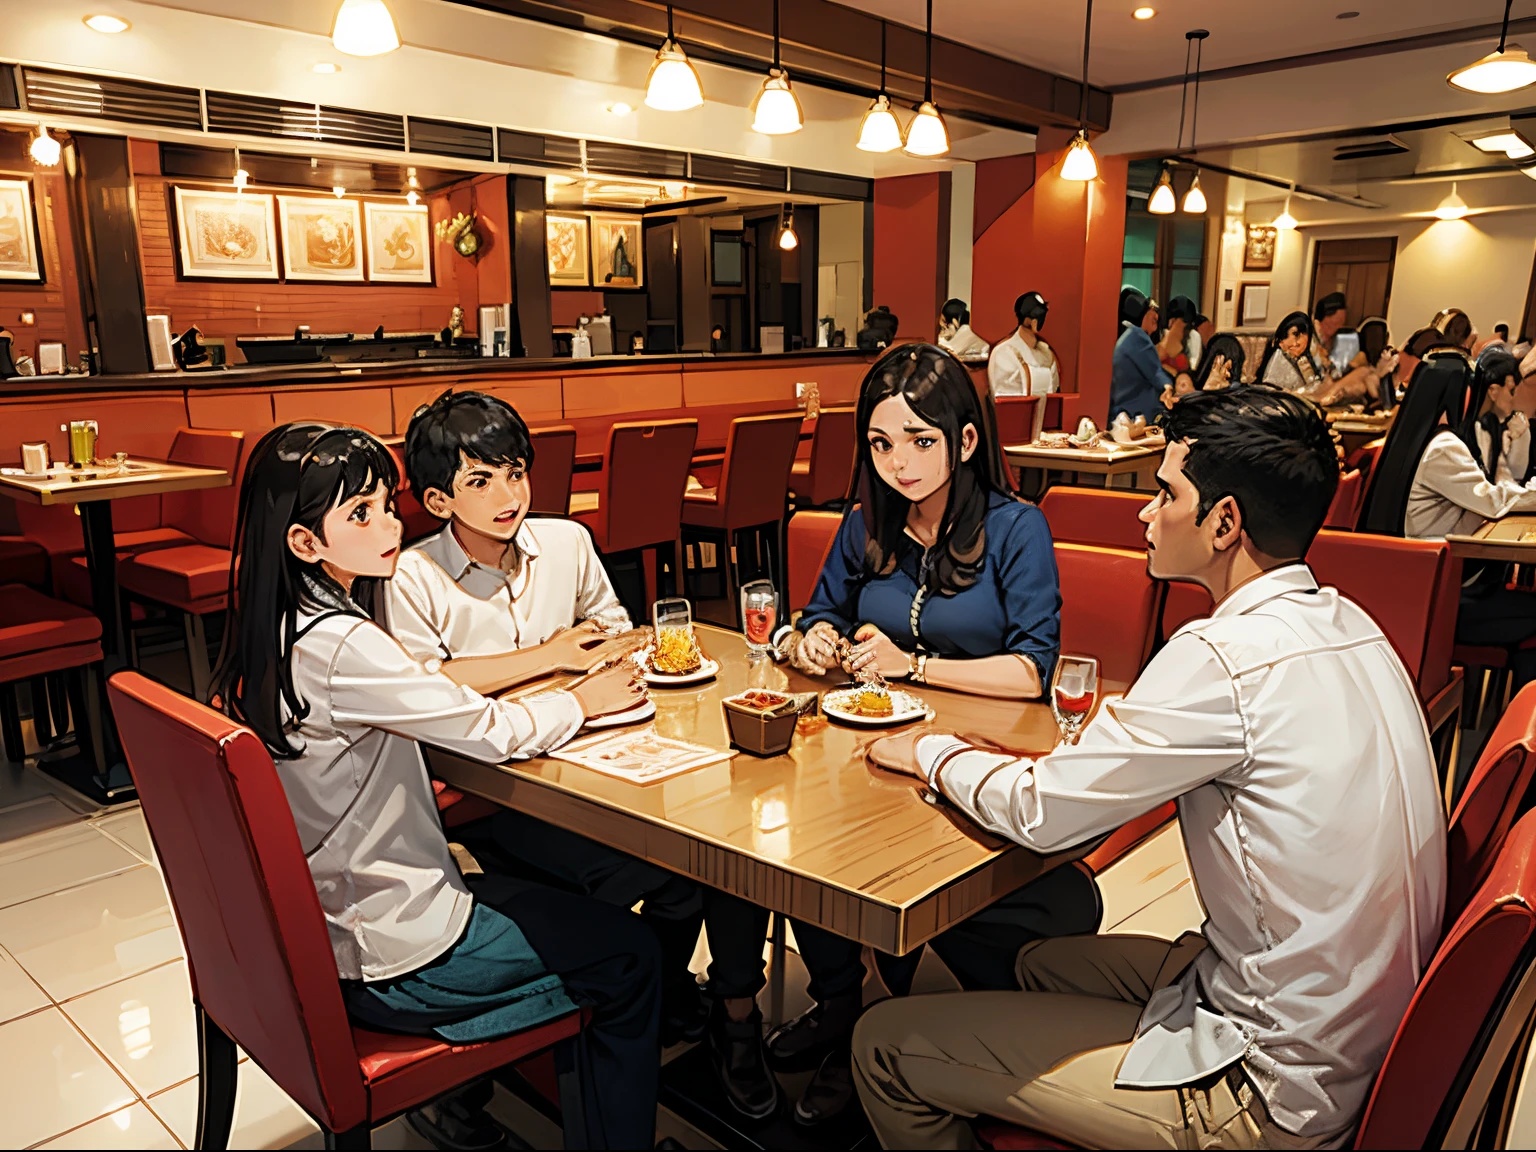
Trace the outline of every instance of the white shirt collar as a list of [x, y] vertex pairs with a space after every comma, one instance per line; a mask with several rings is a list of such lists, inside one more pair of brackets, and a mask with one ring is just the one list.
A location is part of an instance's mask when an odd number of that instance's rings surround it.
[[[490, 599], [506, 584], [526, 580], [527, 563], [518, 564], [514, 572], [479, 563], [470, 557], [458, 540], [450, 522], [437, 532], [412, 546], [429, 557], [468, 592], [481, 599]], [[525, 519], [513, 538], [511, 555], [519, 555], [528, 561], [539, 557], [539, 546]], [[515, 595], [519, 588], [513, 588]]]
[[1266, 602], [1294, 592], [1316, 592], [1319, 587], [1314, 575], [1304, 561], [1297, 561], [1270, 570], [1244, 584], [1226, 596], [1211, 614], [1213, 618], [1246, 614]]

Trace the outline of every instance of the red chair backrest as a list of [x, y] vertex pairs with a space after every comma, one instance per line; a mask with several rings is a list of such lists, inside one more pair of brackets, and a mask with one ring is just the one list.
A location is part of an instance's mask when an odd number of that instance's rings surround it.
[[1353, 531], [1357, 522], [1364, 491], [1364, 475], [1358, 468], [1345, 472], [1342, 476], [1324, 523], [1327, 528]]
[[1182, 626], [1189, 621], [1209, 617], [1214, 606], [1211, 596], [1207, 590], [1196, 584], [1169, 581], [1165, 585], [1165, 599], [1161, 614], [1160, 632], [1164, 639], [1170, 638]]
[[610, 553], [648, 547], [678, 539], [680, 532], [683, 496], [698, 432], [697, 419], [656, 422], [615, 422], [610, 431], [606, 469], [606, 489], [601, 498], [607, 538], [603, 545]]
[[848, 498], [856, 457], [856, 407], [822, 408], [818, 415], [811, 446], [807, 492], [796, 492], [800, 501], [812, 505], [821, 505]]
[[367, 1102], [326, 926], [284, 790], [267, 749], [252, 732], [220, 714], [132, 671], [113, 675], [108, 689], [112, 709], [185, 945], [194, 999], [301, 1107], [332, 1130], [347, 1131], [367, 1117]]
[[182, 428], [177, 432], [169, 456], [171, 462], [219, 469], [231, 474], [229, 486], [164, 494], [161, 503], [162, 526], [177, 529], [212, 547], [232, 549], [237, 516], [244, 435], [243, 431]]
[[1006, 446], [1024, 444], [1034, 440], [1034, 425], [1036, 408], [1043, 398], [1032, 396], [1002, 396], [994, 399], [1000, 443]]
[[1144, 551], [1146, 547], [1145, 533], [1147, 526], [1138, 517], [1151, 499], [1150, 495], [1109, 489], [1100, 489], [1053, 485], [1040, 499], [1039, 506], [1047, 521], [1053, 541]]
[[1447, 934], [1422, 978], [1390, 1047], [1367, 1104], [1354, 1146], [1387, 1149], [1440, 1147], [1439, 1138], [1459, 1101], [1458, 1086], [1464, 1084], [1464, 1070], [1480, 1055], [1485, 1029], [1523, 971], [1536, 927], [1536, 815], [1526, 815], [1510, 833], [1489, 874]]
[[1446, 923], [1452, 925], [1470, 897], [1484, 881], [1523, 805], [1536, 769], [1536, 685], [1528, 685], [1516, 695], [1488, 737], [1449, 822], [1447, 838], [1448, 869]]
[[797, 452], [803, 416], [797, 412], [735, 418], [730, 426], [718, 489], [718, 500], [723, 509], [724, 528], [731, 530], [776, 522], [784, 518], [790, 473]]
[[1136, 679], [1151, 652], [1162, 586], [1147, 575], [1144, 552], [1060, 543], [1054, 546], [1062, 597], [1061, 624], [1061, 652], [1097, 657], [1102, 678], [1128, 684]]
[[1371, 474], [1385, 444], [1385, 437], [1379, 437], [1368, 442], [1350, 454], [1346, 462], [1346, 468], [1360, 471], [1365, 479], [1369, 480]]
[[416, 492], [411, 488], [404, 464], [404, 437], [399, 435], [380, 437], [394, 460], [399, 478], [396, 494], [396, 513], [403, 526], [403, 542], [409, 543], [439, 530], [445, 524], [425, 509]]
[[568, 515], [576, 451], [577, 433], [573, 426], [564, 425], [529, 430], [534, 456], [534, 465], [530, 473], [531, 495], [530, 512], [563, 516]]
[[791, 613], [805, 607], [813, 592], [842, 520], [842, 514], [822, 511], [800, 511], [791, 516], [787, 528], [788, 592], [787, 611]]

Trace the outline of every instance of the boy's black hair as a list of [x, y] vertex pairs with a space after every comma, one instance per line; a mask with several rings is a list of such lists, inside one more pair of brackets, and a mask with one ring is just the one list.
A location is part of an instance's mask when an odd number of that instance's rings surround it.
[[1246, 387], [1188, 394], [1169, 411], [1166, 427], [1169, 442], [1185, 442], [1190, 449], [1182, 469], [1200, 493], [1200, 521], [1224, 496], [1232, 496], [1241, 510], [1243, 528], [1256, 548], [1275, 559], [1302, 559], [1326, 517], [1339, 481], [1339, 464], [1322, 410], [1312, 401], [1276, 388], [1257, 384]]
[[1043, 328], [1048, 312], [1049, 304], [1039, 292], [1030, 291], [1023, 294], [1016, 299], [1014, 309], [1018, 325], [1022, 326], [1027, 319], [1037, 320], [1037, 327]]
[[432, 487], [452, 496], [454, 478], [466, 457], [489, 465], [509, 465], [521, 461], [526, 469], [532, 468], [534, 452], [526, 424], [512, 406], [494, 396], [476, 392], [447, 391], [413, 415], [405, 439], [405, 462], [408, 481], [418, 500]]
[[1313, 318], [1318, 321], [1322, 321], [1334, 313], [1347, 310], [1347, 301], [1344, 293], [1334, 292], [1325, 295], [1318, 300], [1314, 309]]
[[941, 317], [947, 322], [955, 322], [963, 325], [970, 323], [970, 313], [965, 301], [957, 298], [951, 298], [944, 303], [941, 310]]
[[1510, 334], [1510, 330], [1508, 325], [1504, 323], [1499, 323], [1494, 326], [1494, 331], [1497, 336], [1504, 340], [1508, 340]]

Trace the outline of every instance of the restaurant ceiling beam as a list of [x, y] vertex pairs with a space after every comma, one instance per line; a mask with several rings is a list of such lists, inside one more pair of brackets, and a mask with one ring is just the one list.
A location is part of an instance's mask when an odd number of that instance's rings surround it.
[[[933, 56], [934, 100], [949, 114], [1009, 129], [1033, 132], [1043, 125], [1076, 129], [1081, 89], [1080, 82], [939, 37], [935, 37]], [[781, 59], [793, 77], [829, 88], [873, 97], [880, 85], [879, 43], [882, 22], [878, 17], [825, 0], [781, 0]], [[691, 58], [752, 71], [761, 71], [774, 60], [771, 6], [747, 4], [739, 0], [695, 0], [687, 7], [674, 5], [675, 36]], [[448, 0], [453, 3], [655, 47], [667, 36], [666, 5], [650, 0]], [[891, 22], [887, 27], [887, 90], [893, 98], [916, 105], [924, 95], [925, 38], [922, 31]], [[1108, 90], [1090, 86], [1087, 108], [1088, 127], [1097, 133], [1109, 127], [1113, 98]]]

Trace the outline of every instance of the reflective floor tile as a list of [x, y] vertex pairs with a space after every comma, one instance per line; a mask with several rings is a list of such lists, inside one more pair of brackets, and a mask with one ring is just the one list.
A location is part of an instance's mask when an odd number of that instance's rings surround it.
[[[247, 1061], [239, 1067], [239, 1092], [230, 1147], [250, 1149], [324, 1148], [324, 1139], [317, 1126], [254, 1062]], [[195, 1134], [197, 1103], [197, 1081], [193, 1079], [150, 1098], [149, 1103], [158, 1117], [190, 1148]]]
[[61, 1009], [89, 1039], [117, 1068], [141, 1096], [147, 1097], [198, 1074], [198, 1054], [194, 1012], [185, 961], [176, 961], [66, 1002]]
[[21, 1148], [62, 1133], [135, 1102], [132, 1091], [57, 1009], [49, 1009], [0, 1026], [0, 1147]]
[[134, 806], [120, 811], [116, 811], [92, 821], [94, 825], [115, 839], [121, 842], [147, 862], [154, 862], [154, 854], [151, 839], [140, 808]]
[[135, 1103], [38, 1146], [44, 1149], [145, 1149], [149, 1150], [180, 1149], [181, 1145], [143, 1103]]
[[0, 909], [143, 865], [143, 861], [122, 845], [86, 823], [77, 822], [70, 825], [37, 832], [0, 844]]
[[41, 989], [8, 954], [0, 949], [0, 1024], [50, 1005], [50, 1000]]
[[52, 795], [42, 796], [19, 803], [12, 801], [0, 788], [0, 845], [47, 829], [77, 823], [81, 817]]

